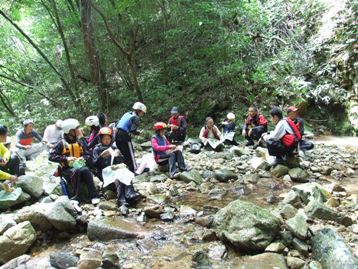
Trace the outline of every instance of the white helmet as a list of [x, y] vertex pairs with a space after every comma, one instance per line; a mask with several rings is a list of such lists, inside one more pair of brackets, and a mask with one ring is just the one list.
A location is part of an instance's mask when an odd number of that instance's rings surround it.
[[137, 110], [139, 110], [145, 113], [147, 112], [147, 108], [146, 107], [143, 103], [139, 102], [135, 102], [132, 108], [132, 109]]
[[63, 121], [61, 120], [57, 120], [55, 124], [58, 128], [62, 128], [62, 125]]
[[235, 118], [235, 114], [230, 112], [230, 113], [227, 114], [227, 119], [232, 120], [236, 119]]
[[99, 126], [99, 118], [96, 116], [90, 116], [86, 118], [85, 123], [88, 126]]
[[64, 134], [67, 134], [71, 131], [69, 130], [75, 129], [80, 126], [80, 122], [79, 124], [78, 120], [70, 118], [71, 119], [67, 119], [62, 122], [62, 129]]

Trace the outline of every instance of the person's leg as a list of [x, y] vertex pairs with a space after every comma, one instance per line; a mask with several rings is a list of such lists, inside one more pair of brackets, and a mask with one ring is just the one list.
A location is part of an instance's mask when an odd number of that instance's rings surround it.
[[84, 182], [86, 185], [91, 200], [92, 199], [98, 197], [98, 194], [94, 183], [92, 174], [90, 170], [86, 167], [83, 167], [79, 169], [79, 172], [80, 182]]
[[314, 144], [313, 143], [309, 141], [302, 140], [298, 143], [300, 143], [300, 150], [305, 151], [310, 150], [314, 148]]
[[136, 168], [136, 164], [135, 162], [133, 146], [131, 142], [132, 141], [126, 141], [128, 142], [122, 141], [119, 143], [116, 142], [118, 148], [121, 152], [122, 153], [124, 158], [124, 162], [128, 167], [129, 170], [134, 173]]
[[286, 152], [284, 145], [279, 141], [274, 141], [270, 140], [265, 143], [267, 143], [267, 147], [269, 154], [269, 155], [274, 156], [279, 158], [283, 156]]
[[30, 149], [26, 151], [27, 157], [28, 157], [32, 160], [34, 160], [40, 153], [46, 149], [46, 145], [45, 145], [41, 143], [34, 143], [36, 144], [32, 144]]
[[119, 207], [123, 205], [127, 206], [128, 204], [125, 195], [125, 185], [118, 180], [115, 180], [115, 183], [117, 195], [117, 204]]
[[179, 169], [182, 171], [186, 171], [186, 167], [184, 159], [184, 158], [182, 153], [183, 152], [178, 150], [174, 152], [175, 154], [176, 160], [178, 164]]
[[246, 133], [245, 138], [247, 140], [247, 144], [246, 142], [245, 146], [249, 146], [254, 145], [254, 142], [252, 138], [252, 133], [250, 137], [248, 134], [248, 129], [245, 130]]
[[169, 160], [168, 158], [169, 166], [169, 174], [172, 179], [175, 175], [176, 171], [176, 154], [173, 152], [172, 152], [168, 154]]
[[7, 164], [3, 167], [4, 171], [12, 175], [20, 175], [20, 158], [16, 155], [13, 154], [10, 158]]
[[128, 202], [128, 203], [133, 204], [137, 203], [141, 199], [141, 195], [137, 192], [136, 192], [134, 188], [133, 183], [130, 183], [132, 184], [128, 186], [124, 184], [123, 184], [125, 192], [125, 197]]
[[25, 175], [26, 165], [26, 158], [25, 154], [26, 150], [22, 149], [16, 149], [18, 150], [14, 153], [19, 157], [20, 162], [19, 167], [19, 176], [24, 175]]
[[267, 128], [264, 126], [257, 126], [253, 128], [252, 134], [252, 138], [255, 140], [259, 140], [261, 138], [262, 134], [266, 132]]

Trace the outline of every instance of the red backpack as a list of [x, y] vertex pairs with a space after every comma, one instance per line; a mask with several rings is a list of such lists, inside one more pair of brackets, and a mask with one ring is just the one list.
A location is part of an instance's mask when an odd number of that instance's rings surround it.
[[288, 133], [282, 137], [281, 141], [283, 144], [285, 146], [289, 148], [290, 148], [297, 144], [302, 138], [301, 134], [300, 134], [299, 130], [295, 124], [291, 119], [287, 118], [285, 118], [285, 119], [289, 125], [293, 132], [293, 134], [288, 134]]

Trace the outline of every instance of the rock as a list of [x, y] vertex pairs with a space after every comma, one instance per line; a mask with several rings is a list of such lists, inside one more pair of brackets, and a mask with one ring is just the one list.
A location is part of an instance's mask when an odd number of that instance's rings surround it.
[[4, 215], [5, 216], [0, 216], [0, 235], [1, 235], [7, 230], [12, 227], [16, 225], [16, 222], [12, 219], [11, 218]]
[[300, 159], [297, 157], [287, 157], [286, 162], [285, 160], [286, 165], [290, 168], [294, 168], [299, 167], [300, 163]]
[[213, 242], [215, 243], [211, 243], [209, 247], [208, 254], [209, 258], [215, 260], [219, 260], [219, 261], [223, 259], [226, 253], [226, 246], [224, 245], [220, 242]]
[[141, 147], [143, 151], [145, 151], [152, 148], [151, 141], [146, 141], [148, 142], [141, 143], [140, 146]]
[[211, 200], [222, 200], [224, 196], [227, 192], [225, 189], [221, 189], [215, 188], [213, 189], [211, 189], [208, 194]]
[[286, 230], [287, 231], [280, 231], [280, 237], [283, 241], [286, 246], [290, 246], [291, 245], [293, 240], [293, 236], [291, 232]]
[[300, 269], [305, 265], [305, 261], [304, 261], [301, 259], [294, 257], [289, 257], [288, 255], [287, 260], [287, 266], [291, 269]]
[[30, 222], [26, 221], [18, 224], [12, 227], [5, 232], [0, 238], [0, 263], [5, 263], [12, 259], [21, 255], [25, 253], [36, 240], [36, 232], [32, 226]]
[[114, 201], [101, 201], [98, 206], [101, 210], [111, 210], [116, 211], [118, 207], [117, 203]]
[[260, 170], [268, 170], [268, 169], [270, 166], [268, 162], [264, 159], [260, 157], [253, 157], [249, 162], [251, 166], [255, 171]]
[[259, 179], [259, 175], [256, 173], [252, 174], [248, 174], [244, 176], [244, 179], [245, 183], [253, 183], [253, 184], [257, 183]]
[[102, 268], [105, 269], [120, 269], [119, 263], [119, 259], [117, 254], [116, 253], [116, 248], [113, 248], [107, 247], [102, 256]]
[[164, 213], [164, 207], [159, 205], [154, 205], [152, 206], [146, 206], [144, 209], [145, 214], [150, 218], [155, 218], [159, 219], [161, 214]]
[[316, 233], [311, 240], [312, 248], [312, 254], [313, 258], [321, 263], [324, 269], [358, 269], [358, 261], [352, 253], [351, 249], [347, 246], [342, 237], [338, 235], [335, 231], [329, 228], [325, 228]]
[[164, 174], [159, 174], [161, 175], [157, 175], [150, 177], [150, 182], [164, 182], [169, 178]]
[[101, 240], [103, 241], [115, 239], [124, 239], [139, 238], [143, 237], [146, 233], [142, 226], [138, 225], [135, 223], [130, 222], [125, 219], [118, 217], [111, 218], [101, 217], [103, 218], [92, 219], [88, 224], [87, 235], [90, 240]]
[[290, 169], [286, 166], [279, 164], [277, 165], [271, 169], [271, 174], [276, 177], [281, 177], [287, 174], [288, 174], [289, 170]]
[[308, 179], [307, 179], [309, 175], [306, 171], [301, 168], [292, 168], [294, 169], [290, 169], [288, 173], [292, 180], [296, 182], [303, 183], [308, 182]]
[[274, 269], [272, 268], [279, 269], [287, 269], [286, 263], [284, 258], [282, 255], [274, 253], [265, 253], [261, 254], [252, 256], [245, 256], [241, 258], [237, 258], [232, 262], [232, 266], [229, 268], [242, 269]]
[[71, 267], [76, 267], [78, 260], [79, 260], [78, 257], [74, 256], [69, 252], [58, 252], [56, 253], [52, 253], [50, 256], [50, 262], [51, 266], [56, 267], [54, 268], [65, 269]]
[[306, 239], [307, 237], [308, 225], [306, 221], [307, 219], [307, 217], [304, 212], [303, 209], [299, 209], [298, 212], [295, 217], [291, 218], [286, 221], [286, 225], [288, 229], [289, 230], [296, 236], [301, 239]]
[[235, 146], [234, 146], [230, 148], [230, 152], [231, 152], [237, 156], [239, 156], [239, 157], [244, 155], [248, 155], [249, 153], [250, 152], [246, 149], [241, 147]]
[[307, 244], [303, 241], [297, 238], [293, 238], [292, 243], [292, 247], [298, 251], [303, 255], [305, 256], [308, 255], [309, 248]]
[[326, 175], [328, 175], [326, 176], [330, 175], [333, 170], [333, 168], [328, 166], [325, 166], [321, 167], [319, 171], [320, 171], [321, 174]]
[[46, 213], [47, 218], [48, 220], [57, 230], [62, 231], [74, 231], [76, 228], [76, 219], [77, 214], [75, 210], [68, 197], [66, 196], [61, 196], [52, 204], [51, 204]]
[[85, 253], [81, 254], [80, 259], [78, 262], [77, 267], [80, 269], [96, 269], [100, 267], [102, 262], [102, 256], [100, 252], [95, 250], [92, 250], [87, 253]]
[[22, 255], [20, 256], [15, 258], [11, 260], [5, 264], [0, 267], [2, 269], [20, 269], [18, 268], [24, 269], [28, 268], [26, 265], [27, 262], [30, 261], [31, 257], [30, 255]]
[[208, 254], [204, 251], [200, 250], [195, 252], [194, 252], [192, 256], [193, 268], [210, 268], [211, 266], [210, 260]]
[[25, 176], [20, 176], [17, 185], [22, 188], [22, 190], [29, 194], [33, 197], [35, 198], [39, 198], [42, 195], [43, 191], [43, 181], [40, 177], [27, 175], [23, 175]]
[[279, 242], [274, 242], [267, 246], [267, 249], [266, 247], [265, 252], [270, 252], [282, 254], [284, 250], [286, 247], [283, 243]]
[[336, 222], [342, 224], [346, 226], [349, 226], [353, 224], [353, 220], [347, 216], [344, 215], [329, 208], [322, 203], [316, 200], [312, 199], [305, 208], [305, 213], [306, 211], [307, 216], [314, 218], [319, 218], [319, 219], [335, 221]]
[[197, 211], [190, 207], [183, 205], [181, 205], [180, 208], [179, 213], [180, 217], [184, 218], [189, 217], [195, 217], [195, 216], [197, 212]]
[[193, 169], [192, 171], [186, 172], [186, 171], [179, 174], [178, 179], [179, 180], [180, 180], [187, 183], [194, 182], [198, 185], [200, 185], [201, 184], [203, 180], [202, 177], [198, 171]]
[[160, 219], [163, 221], [170, 221], [174, 220], [175, 217], [174, 212], [164, 212], [166, 213], [162, 213], [160, 216]]
[[308, 183], [297, 185], [292, 188], [292, 190], [299, 194], [300, 197], [302, 201], [306, 204], [313, 198], [314, 199], [325, 203], [330, 196], [330, 193], [324, 188], [320, 185], [314, 182], [312, 183]]
[[49, 221], [47, 215], [47, 209], [50, 205], [40, 203], [42, 204], [35, 204], [31, 206], [25, 207], [19, 210], [14, 219], [17, 223], [23, 222], [26, 221], [30, 221], [35, 230], [39, 230], [45, 232], [53, 228], [52, 224]]
[[302, 199], [301, 201], [301, 197], [298, 193], [293, 190], [290, 190], [287, 195], [282, 202], [282, 204], [289, 204], [297, 208], [301, 207], [301, 206], [303, 203]]
[[281, 208], [279, 212], [281, 216], [285, 219], [289, 219], [294, 217], [297, 213], [297, 209], [293, 206], [290, 204], [284, 204], [282, 208]]
[[336, 208], [337, 207], [340, 205], [340, 202], [336, 199], [333, 197], [331, 197], [331, 199], [330, 197], [326, 203], [327, 206], [328, 204], [328, 206]]
[[212, 226], [214, 219], [214, 217], [210, 215], [208, 216], [196, 217], [195, 219], [195, 223], [199, 225], [204, 227], [209, 228]]
[[318, 262], [316, 261], [311, 261], [308, 266], [309, 269], [323, 269], [322, 265]]
[[227, 182], [232, 179], [234, 180], [238, 179], [238, 177], [233, 171], [226, 169], [221, 169], [214, 172], [214, 178], [221, 182]]
[[225, 241], [226, 239], [235, 246], [244, 251], [257, 250], [263, 250], [271, 243], [279, 229], [280, 220], [274, 216], [267, 210], [249, 202], [245, 202], [240, 200], [236, 200], [228, 204], [228, 205], [217, 212], [214, 217], [214, 224], [218, 237]]
[[23, 192], [21, 188], [17, 188], [12, 192], [6, 192], [3, 190], [0, 191], [0, 198], [1, 196], [0, 205], [0, 210], [2, 210], [4, 211], [16, 205], [19, 205], [31, 199], [31, 196], [28, 194], [24, 192]]

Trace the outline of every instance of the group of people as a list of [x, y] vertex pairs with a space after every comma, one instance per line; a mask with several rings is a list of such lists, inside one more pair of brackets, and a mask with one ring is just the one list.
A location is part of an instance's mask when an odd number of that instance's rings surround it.
[[[135, 156], [132, 140], [133, 136], [139, 134], [139, 119], [147, 113], [147, 107], [142, 102], [136, 102], [130, 111], [126, 113], [115, 123], [109, 125], [106, 115], [101, 113], [86, 118], [85, 123], [89, 129], [89, 135], [85, 136], [78, 120], [74, 119], [59, 120], [46, 128], [43, 139], [34, 128], [34, 123], [30, 120], [25, 120], [22, 128], [16, 133], [15, 152], [11, 152], [4, 144], [7, 138], [7, 127], [0, 124], [0, 179], [16, 182], [18, 176], [25, 174], [26, 160], [33, 159], [43, 151], [47, 149], [49, 153], [49, 160], [60, 164], [55, 174], [65, 180], [63, 192], [74, 201], [84, 201], [89, 200], [94, 204], [99, 203], [99, 194], [94, 183], [93, 174], [103, 181], [102, 170], [109, 166], [123, 163], [135, 176], [148, 170], [145, 162], [138, 166]], [[284, 161], [285, 157], [293, 154], [297, 149], [305, 151], [313, 148], [313, 143], [302, 140], [304, 132], [304, 124], [302, 119], [298, 117], [298, 108], [290, 106], [287, 110], [287, 117], [283, 119], [283, 112], [275, 106], [270, 113], [272, 123], [276, 126], [273, 131], [267, 132], [268, 122], [264, 116], [260, 114], [255, 106], [251, 106], [248, 110], [248, 115], [242, 128], [242, 134], [247, 140], [246, 146], [266, 146], [273, 159], [270, 164], [275, 164], [280, 161]], [[152, 150], [154, 159], [158, 165], [168, 168], [170, 178], [175, 179], [178, 175], [178, 171], [188, 171], [192, 168], [185, 163], [182, 144], [185, 140], [188, 126], [186, 117], [180, 114], [178, 107], [173, 107], [168, 122], [156, 122], [153, 127], [154, 133], [151, 139]], [[203, 147], [221, 150], [226, 142], [233, 145], [238, 145], [234, 138], [236, 127], [234, 113], [228, 113], [227, 117], [221, 124], [221, 130], [214, 124], [214, 120], [210, 117], [206, 118], [205, 124], [200, 131], [199, 138]], [[142, 196], [135, 190], [132, 183], [126, 185], [117, 178], [110, 187], [116, 192], [118, 207], [132, 205], [138, 202]], [[86, 186], [88, 197], [80, 197], [82, 186]], [[34, 144], [34, 138], [38, 142]]]

